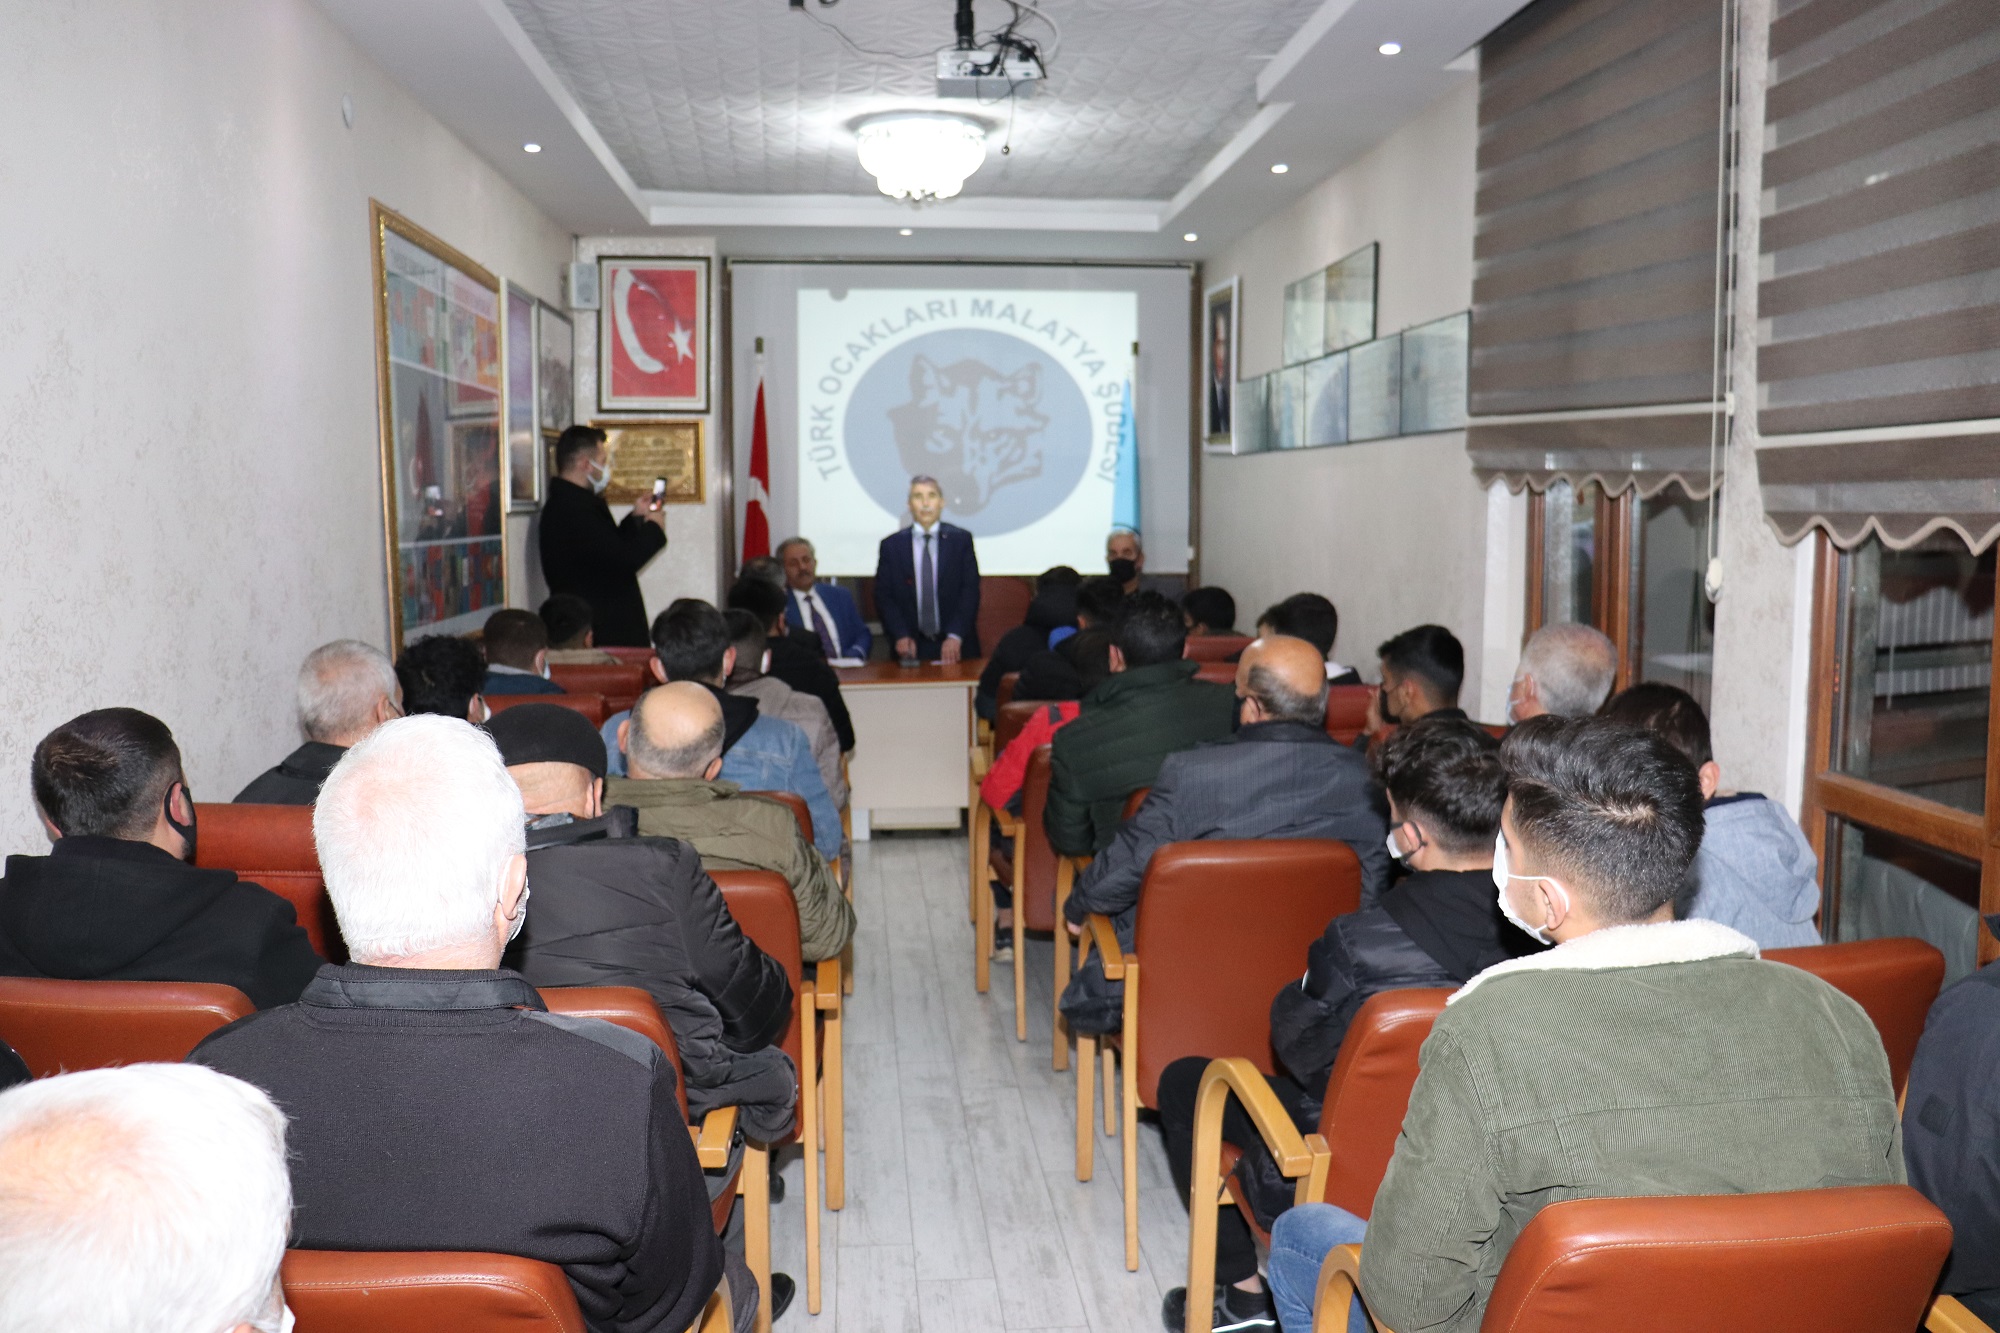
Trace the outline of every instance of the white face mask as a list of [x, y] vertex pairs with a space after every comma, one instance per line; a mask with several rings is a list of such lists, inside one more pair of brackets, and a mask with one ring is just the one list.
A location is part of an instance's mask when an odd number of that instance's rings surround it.
[[1400, 862], [1404, 860], [1405, 855], [1400, 846], [1395, 829], [1391, 828], [1386, 838], [1386, 844], [1387, 850], [1392, 860]]
[[1544, 944], [1550, 944], [1554, 942], [1544, 929], [1529, 924], [1516, 913], [1509, 900], [1506, 887], [1509, 880], [1539, 881], [1549, 884], [1552, 890], [1562, 895], [1566, 906], [1570, 900], [1567, 891], [1558, 881], [1546, 876], [1513, 875], [1510, 870], [1504, 837], [1497, 834], [1492, 876], [1497, 892], [1498, 904], [1505, 918], [1524, 933]]
[[608, 489], [611, 478], [611, 472], [608, 466], [593, 462], [589, 466], [590, 485], [594, 493], [601, 494]]

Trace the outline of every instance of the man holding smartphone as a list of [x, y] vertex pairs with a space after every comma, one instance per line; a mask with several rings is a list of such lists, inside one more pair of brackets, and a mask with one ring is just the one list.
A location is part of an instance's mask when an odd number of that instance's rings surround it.
[[650, 624], [636, 574], [667, 544], [660, 486], [652, 497], [639, 499], [622, 522], [614, 520], [603, 493], [612, 478], [605, 431], [576, 424], [563, 431], [555, 447], [555, 475], [551, 480], [539, 523], [539, 546], [544, 576], [551, 593], [567, 593], [583, 598], [592, 607], [595, 644], [599, 646], [650, 646]]

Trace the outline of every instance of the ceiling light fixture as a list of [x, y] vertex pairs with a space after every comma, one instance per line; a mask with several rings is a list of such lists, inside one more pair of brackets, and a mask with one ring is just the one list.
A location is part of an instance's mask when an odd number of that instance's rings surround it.
[[899, 230], [899, 236], [908, 237], [913, 235], [913, 230], [906, 227]]
[[1198, 238], [1198, 234], [1194, 232], [1188, 232], [1183, 235], [1184, 242], [1195, 242]]
[[1393, 56], [1399, 54], [1403, 49], [1401, 43], [1394, 41], [1389, 41], [1381, 44], [1378, 48], [1379, 53], [1386, 56]]
[[1276, 163], [1271, 165], [1270, 172], [1275, 175], [1281, 175], [1286, 174], [1289, 170], [1288, 164], [1284, 163]]
[[965, 179], [978, 170], [987, 156], [986, 127], [965, 117], [927, 113], [911, 113], [886, 116], [866, 122], [857, 131], [859, 164], [876, 178], [879, 190], [889, 197], [918, 204], [949, 199], [959, 194]]
[[542, 151], [542, 146], [536, 142], [526, 142], [522, 146], [524, 152], [532, 154], [538, 153]]

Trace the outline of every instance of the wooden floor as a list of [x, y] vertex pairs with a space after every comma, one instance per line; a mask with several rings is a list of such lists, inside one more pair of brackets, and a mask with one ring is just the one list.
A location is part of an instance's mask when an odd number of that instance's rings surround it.
[[1094, 1180], [1074, 1180], [1073, 1076], [1050, 1068], [1051, 944], [1030, 942], [1027, 959], [1029, 1040], [1015, 1041], [1011, 972], [996, 963], [989, 995], [974, 992], [964, 837], [898, 835], [856, 845], [857, 983], [846, 1017], [847, 1199], [842, 1212], [823, 1212], [823, 1305], [818, 1317], [805, 1310], [801, 1157], [794, 1153], [781, 1169], [789, 1194], [774, 1212], [774, 1265], [799, 1280], [800, 1295], [776, 1328], [801, 1333], [981, 1333], [1019, 1329], [1143, 1333], [1159, 1330], [1163, 1291], [1185, 1282], [1186, 1211], [1171, 1186], [1157, 1128], [1141, 1123], [1139, 1134], [1142, 1264], [1135, 1274], [1124, 1269], [1118, 1144], [1099, 1133]]

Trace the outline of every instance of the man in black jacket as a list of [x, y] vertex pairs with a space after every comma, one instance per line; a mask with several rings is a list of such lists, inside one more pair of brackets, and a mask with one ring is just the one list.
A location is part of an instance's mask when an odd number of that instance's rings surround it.
[[[1166, 756], [1144, 804], [1080, 877], [1065, 907], [1070, 923], [1080, 926], [1090, 913], [1111, 916], [1123, 946], [1131, 947], [1142, 882], [1155, 851], [1171, 843], [1211, 839], [1337, 839], [1349, 843], [1362, 863], [1362, 903], [1372, 904], [1386, 882], [1385, 824], [1373, 798], [1365, 759], [1329, 737], [1323, 727], [1327, 687], [1318, 650], [1303, 640], [1278, 636], [1256, 641], [1241, 654], [1235, 689], [1243, 707], [1236, 735]], [[1073, 978], [1060, 1003], [1074, 1030], [1097, 1033], [1114, 1029], [1119, 1021], [1123, 985], [1106, 979], [1096, 955]], [[1088, 703], [1081, 718], [1057, 734], [1056, 745], [1090, 717]]]
[[555, 449], [556, 475], [551, 478], [539, 520], [539, 549], [544, 577], [551, 592], [580, 596], [592, 605], [595, 643], [599, 646], [645, 646], [648, 642], [648, 616], [636, 575], [667, 544], [663, 509], [646, 498], [639, 501], [622, 522], [615, 521], [602, 494], [612, 477], [603, 430], [577, 424], [562, 432]]
[[202, 982], [235, 986], [261, 1009], [296, 1000], [321, 964], [289, 901], [226, 870], [194, 867], [195, 813], [177, 745], [166, 724], [136, 709], [114, 708], [85, 713], [55, 729], [36, 746], [30, 767], [34, 798], [53, 845], [48, 857], [9, 856], [0, 883], [0, 975], [73, 979]]
[[254, 780], [235, 796], [235, 803], [311, 805], [330, 770], [346, 750], [383, 722], [402, 715], [402, 689], [388, 656], [368, 643], [347, 639], [325, 644], [309, 653], [301, 667], [297, 683], [297, 714], [307, 741], [280, 763]]
[[[1506, 791], [1496, 741], [1475, 723], [1434, 717], [1400, 728], [1378, 751], [1375, 770], [1391, 805], [1389, 845], [1409, 873], [1375, 905], [1335, 919], [1310, 950], [1307, 976], [1282, 990], [1272, 1005], [1272, 1044], [1289, 1073], [1269, 1080], [1273, 1091], [1303, 1132], [1315, 1132], [1330, 1076], [1349, 1025], [1368, 997], [1389, 989], [1458, 986], [1487, 967], [1537, 946], [1500, 916], [1491, 872], [1494, 844]], [[1257, 1270], [1252, 1233], [1235, 1209], [1224, 1208], [1217, 1223], [1217, 1324], [1276, 1327]], [[1177, 1059], [1162, 1072], [1158, 1100], [1170, 1168], [1183, 1200], [1189, 1196], [1195, 1099], [1208, 1056]], [[1291, 1203], [1292, 1182], [1281, 1177], [1248, 1116], [1232, 1102], [1225, 1112], [1223, 1136], [1245, 1152], [1237, 1171], [1253, 1207], [1266, 1226]], [[1165, 1321], [1171, 1331], [1184, 1327], [1186, 1291], [1178, 1287], [1166, 1298]]]
[[1077, 591], [1082, 577], [1070, 566], [1055, 566], [1043, 572], [1036, 580], [1036, 591], [1023, 623], [1008, 630], [991, 650], [980, 675], [974, 701], [977, 715], [990, 721], [997, 713], [997, 695], [1002, 676], [1021, 672], [1030, 659], [1049, 650], [1051, 635], [1058, 630], [1067, 630], [1072, 637], [1078, 628]]
[[[672, 1067], [654, 1043], [605, 1021], [550, 1016], [534, 987], [500, 965], [505, 945], [525, 921], [528, 895], [523, 802], [491, 739], [464, 722], [433, 715], [392, 721], [348, 752], [320, 792], [314, 830], [329, 893], [353, 962], [323, 967], [299, 1003], [249, 1017], [208, 1037], [189, 1058], [263, 1088], [288, 1114], [297, 1246], [315, 1249], [485, 1251], [561, 1264], [595, 1333], [681, 1333], [695, 1321], [724, 1270], [701, 1168], [676, 1099]], [[737, 1316], [754, 1305], [755, 1283], [730, 1266]]]

